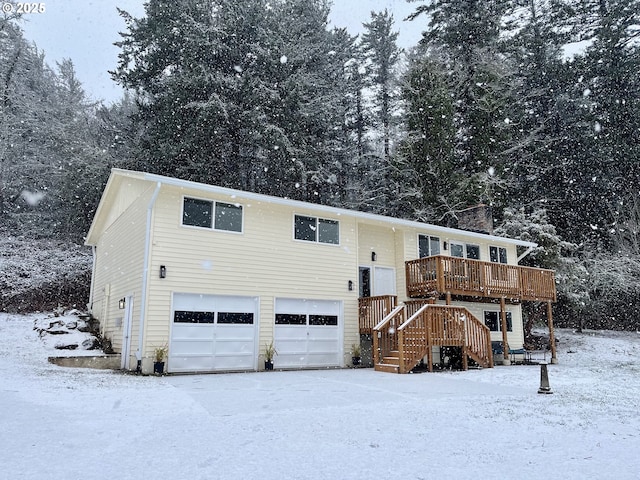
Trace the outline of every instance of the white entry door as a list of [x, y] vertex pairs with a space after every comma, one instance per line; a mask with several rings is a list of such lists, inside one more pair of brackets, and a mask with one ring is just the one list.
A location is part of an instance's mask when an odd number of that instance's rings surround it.
[[374, 269], [374, 279], [373, 286], [374, 296], [387, 295], [396, 295], [396, 284], [395, 269], [388, 267], [376, 267]]
[[274, 367], [279, 368], [292, 368], [341, 366], [342, 362], [342, 326], [341, 315], [342, 305], [341, 301], [278, 298], [275, 304], [275, 347], [278, 353], [274, 359]]
[[197, 372], [243, 370], [255, 370], [257, 365], [257, 350], [256, 346], [258, 319], [258, 297], [227, 296], [175, 293], [173, 299], [173, 305], [168, 365], [168, 372]]

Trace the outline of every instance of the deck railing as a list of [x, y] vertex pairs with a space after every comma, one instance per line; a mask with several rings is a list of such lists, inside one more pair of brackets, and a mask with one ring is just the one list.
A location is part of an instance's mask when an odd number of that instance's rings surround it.
[[381, 296], [359, 298], [359, 326], [360, 334], [372, 335], [372, 329], [386, 317], [390, 313], [394, 310], [397, 305], [397, 296], [393, 295], [387, 295]]
[[549, 270], [446, 256], [439, 255], [405, 262], [407, 293], [409, 297], [426, 297], [449, 293], [455, 295], [499, 298], [504, 297], [519, 300], [544, 301], [556, 301], [556, 294], [554, 272]]

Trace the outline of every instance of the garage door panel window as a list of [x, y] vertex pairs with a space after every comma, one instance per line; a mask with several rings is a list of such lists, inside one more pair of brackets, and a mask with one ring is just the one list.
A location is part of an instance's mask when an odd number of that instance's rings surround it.
[[275, 319], [275, 325], [306, 325], [306, 315], [300, 314], [276, 314]]
[[174, 323], [193, 323], [197, 324], [202, 323], [214, 323], [215, 317], [215, 312], [206, 312], [184, 311], [174, 311]]
[[254, 317], [253, 313], [246, 313], [224, 312], [219, 312], [217, 322], [219, 324], [254, 324]]
[[316, 326], [338, 326], [338, 316], [334, 315], [309, 315], [309, 325]]

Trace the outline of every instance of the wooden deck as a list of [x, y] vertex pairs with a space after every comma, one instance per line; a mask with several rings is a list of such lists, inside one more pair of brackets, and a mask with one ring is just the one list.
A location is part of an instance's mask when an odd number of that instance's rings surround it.
[[407, 295], [412, 298], [438, 297], [447, 294], [471, 297], [498, 298], [505, 298], [516, 301], [556, 301], [556, 293], [554, 271], [550, 270], [489, 262], [439, 255], [405, 262]]

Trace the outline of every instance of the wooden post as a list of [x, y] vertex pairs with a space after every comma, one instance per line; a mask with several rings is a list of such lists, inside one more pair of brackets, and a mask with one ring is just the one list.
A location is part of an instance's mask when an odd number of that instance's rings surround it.
[[451, 295], [450, 291], [447, 291], [446, 294], [446, 305], [451, 305], [452, 301]]
[[468, 359], [467, 357], [468, 353], [467, 348], [468, 350], [467, 337], [467, 327], [466, 318], [463, 319], [461, 318], [463, 324], [462, 341], [462, 349], [461, 347], [462, 354], [462, 358], [463, 370], [468, 370]]
[[510, 365], [508, 338], [507, 325], [506, 310], [506, 306], [505, 297], [501, 297], [500, 302], [500, 308], [501, 322], [503, 342], [503, 365]]
[[399, 363], [398, 372], [402, 374], [407, 373], [404, 357], [404, 339], [403, 330], [398, 330], [397, 333], [398, 349]]
[[486, 339], [490, 362], [490, 368], [494, 368], [494, 362], [492, 345], [491, 340], [491, 332], [487, 330], [486, 331]]
[[558, 363], [556, 347], [554, 328], [553, 324], [552, 309], [552, 304], [549, 300], [547, 303], [547, 315], [549, 331], [549, 340], [551, 348], [551, 363], [556, 364]]

